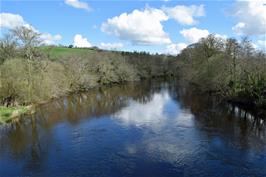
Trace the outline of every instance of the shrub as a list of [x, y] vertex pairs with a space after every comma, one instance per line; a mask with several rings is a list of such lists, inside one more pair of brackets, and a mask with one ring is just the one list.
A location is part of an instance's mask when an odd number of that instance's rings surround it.
[[1, 90], [0, 97], [3, 104], [7, 104], [5, 100], [9, 99], [10, 104], [14, 105], [21, 104], [25, 104], [42, 101], [54, 97], [56, 97], [65, 93], [69, 90], [68, 85], [67, 79], [64, 74], [64, 67], [59, 63], [52, 62], [47, 60], [40, 61], [33, 61], [31, 64], [32, 67], [31, 74], [29, 72], [29, 66], [27, 61], [23, 59], [20, 58], [16, 59], [11, 59], [4, 62], [0, 67], [0, 77], [1, 85], [0, 83]]

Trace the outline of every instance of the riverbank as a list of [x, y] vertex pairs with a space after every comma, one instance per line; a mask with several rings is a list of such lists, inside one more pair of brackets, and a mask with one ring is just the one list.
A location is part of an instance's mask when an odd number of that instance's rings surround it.
[[[215, 172], [209, 171], [200, 175], [204, 177], [217, 172], [232, 174], [239, 170], [239, 175], [262, 175], [265, 170], [265, 160], [260, 157], [265, 157], [266, 136], [265, 121], [254, 119], [249, 116], [246, 118], [238, 116], [244, 114], [243, 110], [235, 109], [240, 114], [235, 113], [225, 105], [218, 105], [213, 98], [196, 92], [189, 93], [191, 89], [186, 92], [181, 85], [176, 87], [174, 81], [158, 82], [154, 80], [146, 80], [139, 82], [135, 82], [118, 85], [100, 87], [87, 92], [75, 94], [54, 100], [36, 108], [36, 113], [31, 116], [22, 116], [17, 122], [0, 127], [1, 134], [0, 139], [1, 144], [0, 157], [0, 171], [7, 176], [92, 176], [102, 174], [106, 176], [123, 176], [129, 172], [138, 170], [140, 171], [128, 176], [149, 176], [153, 172], [156, 177], [169, 176], [182, 176], [183, 174], [176, 170], [176, 166], [169, 166], [169, 164], [177, 165], [181, 163], [180, 169], [187, 172], [187, 165], [192, 165], [193, 176], [200, 176], [193, 169], [211, 169], [215, 164]], [[156, 173], [152, 170], [146, 173], [142, 171], [156, 164]], [[249, 168], [239, 169], [241, 164], [249, 164]], [[121, 175], [117, 173], [117, 169], [121, 171]], [[158, 169], [158, 164], [164, 167]], [[179, 162], [175, 161], [180, 157]], [[229, 172], [231, 168], [236, 168]], [[111, 173], [112, 169], [116, 173]], [[218, 157], [214, 160], [213, 156]]]
[[259, 105], [250, 100], [238, 99], [227, 99], [226, 101], [230, 104], [234, 106], [236, 106], [242, 109], [246, 110], [254, 116], [261, 119], [265, 119], [266, 121], [266, 105]]
[[[64, 94], [60, 94], [60, 96], [54, 97], [50, 97], [46, 100], [42, 100], [38, 102], [32, 103], [27, 106], [20, 106], [22, 105], [16, 106], [12, 106], [8, 107], [4, 106], [0, 106], [0, 124], [4, 124], [7, 123], [12, 122], [12, 120], [16, 119], [24, 115], [29, 114], [34, 114], [36, 108], [44, 104], [47, 104], [52, 101], [57, 100], [63, 97], [66, 97], [70, 95], [84, 93], [88, 93], [98, 88], [110, 87], [118, 85], [121, 85], [132, 82], [141, 82], [150, 79], [140, 79], [142, 80], [134, 81], [112, 82], [111, 82], [107, 84], [98, 84], [93, 87], [87, 88], [86, 90], [80, 89], [82, 90], [75, 90], [67, 92]], [[170, 78], [174, 79], [174, 77], [165, 75], [166, 76], [160, 76], [149, 78], [152, 79], [158, 80], [163, 79], [170, 79]]]
[[[31, 60], [21, 57], [18, 50], [18, 57], [5, 59], [0, 65], [0, 106], [7, 107], [2, 109], [1, 123], [11, 119], [13, 112], [29, 112], [21, 109], [25, 105], [37, 105], [45, 101], [62, 97], [73, 93], [77, 93], [87, 91], [91, 89], [105, 85], [118, 84], [152, 78], [174, 76], [175, 69], [173, 57], [161, 55], [152, 55], [147, 53], [106, 51], [88, 48], [81, 49], [71, 48], [66, 48], [51, 47], [50, 51], [40, 50], [39, 55]], [[20, 107], [15, 106], [20, 105]]]
[[0, 106], [0, 124], [3, 124], [8, 122], [15, 118], [16, 118], [25, 114], [34, 113], [34, 106], [32, 105], [28, 105], [30, 106], [24, 106], [8, 107]]
[[23, 32], [31, 34], [33, 33], [37, 44], [34, 43], [30, 46], [26, 43], [19, 47], [14, 43], [12, 50], [2, 45], [0, 61], [0, 106], [7, 106], [2, 112], [2, 120], [8, 120], [13, 113], [24, 112], [23, 109], [16, 109], [17, 105], [37, 105], [41, 102], [60, 97], [73, 93], [83, 92], [103, 85], [118, 84], [152, 78], [173, 76], [188, 83], [195, 83], [204, 92], [218, 92], [223, 99], [230, 100], [237, 98], [241, 98], [241, 100], [247, 100], [257, 106], [266, 106], [266, 59], [264, 53], [260, 53], [256, 51], [247, 54], [245, 51], [246, 46], [249, 42], [244, 40], [242, 43], [232, 42], [243, 48], [238, 53], [232, 54], [232, 49], [224, 50], [231, 45], [230, 40], [223, 41], [211, 34], [197, 43], [187, 47], [177, 56], [172, 56], [161, 54], [152, 54], [144, 52], [130, 52], [108, 51], [95, 48], [77, 48], [52, 46], [44, 47], [38, 45], [38, 35], [27, 29], [22, 28], [16, 33], [10, 30], [10, 36], [15, 35], [15, 41], [21, 36], [16, 35]]
[[[95, 92], [95, 90], [108, 87], [116, 86], [121, 86], [126, 83], [131, 83], [129, 82], [122, 82], [120, 83], [112, 83], [105, 85], [99, 85], [99, 84], [96, 86], [86, 90], [86, 91], [82, 90], [74, 92], [70, 92], [70, 93], [60, 96], [62, 97], [51, 98], [47, 100], [36, 103], [34, 105], [24, 106], [20, 106], [6, 107], [0, 106], [0, 124], [3, 124], [11, 122], [15, 119], [27, 114], [34, 114], [36, 108], [44, 104], [47, 104], [52, 101], [57, 100], [58, 100], [63, 97], [67, 97], [69, 95], [73, 95], [75, 94]], [[217, 94], [219, 92], [205, 92], [201, 90], [194, 84], [191, 85], [193, 86], [187, 86], [186, 90], [187, 89], [189, 89], [193, 92], [208, 96], [215, 97], [219, 100], [221, 100], [217, 102], [224, 103], [228, 103], [234, 107], [237, 107], [244, 110], [249, 113], [255, 117], [259, 118], [264, 119], [266, 118], [266, 111], [263, 106], [259, 106], [253, 103], [246, 100], [244, 101], [240, 101], [239, 99], [223, 98]], [[154, 78], [149, 80], [170, 80], [172, 81], [176, 79], [173, 77], [157, 77], [159, 78]], [[143, 79], [145, 80], [137, 81], [138, 82], [145, 82], [150, 79]], [[185, 85], [187, 84], [182, 83]]]
[[178, 77], [185, 82], [196, 84], [202, 92], [214, 92], [220, 95], [225, 100], [243, 104], [249, 107], [255, 107], [266, 108], [266, 57], [265, 52], [256, 50], [252, 47], [251, 42], [248, 38], [243, 38], [240, 42], [233, 38], [229, 38], [225, 40], [219, 38], [214, 35], [210, 35], [207, 37], [202, 39], [197, 43], [190, 45], [177, 56], [177, 65]]
[[209, 90], [203, 89], [202, 85], [201, 85], [197, 83], [192, 83], [188, 81], [183, 81], [185, 80], [181, 79], [178, 81], [180, 86], [181, 85], [186, 89], [184, 90], [189, 90], [194, 93], [207, 96], [207, 97], [211, 97], [215, 99], [217, 103], [215, 104], [220, 104], [220, 103], [224, 104], [228, 104], [232, 106], [232, 107], [236, 107], [243, 110], [248, 113], [259, 119], [263, 119], [266, 120], [266, 104], [264, 103], [259, 103], [255, 100], [249, 97], [236, 97], [228, 95], [224, 95], [221, 90]]

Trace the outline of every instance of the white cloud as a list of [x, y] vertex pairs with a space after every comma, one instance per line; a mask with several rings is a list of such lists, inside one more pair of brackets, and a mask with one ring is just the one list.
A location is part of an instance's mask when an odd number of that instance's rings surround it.
[[259, 39], [256, 43], [257, 48], [266, 52], [266, 40], [264, 39], [265, 40], [261, 40]]
[[228, 38], [228, 36], [227, 35], [215, 34], [215, 37], [224, 39], [224, 40]]
[[[12, 29], [18, 27], [23, 26], [27, 28], [32, 30], [37, 33], [41, 33], [38, 30], [31, 25], [24, 21], [23, 17], [17, 14], [7, 13], [1, 13], [0, 16], [0, 26], [1, 28], [5, 28]], [[62, 36], [58, 34], [54, 36], [48, 33], [44, 33], [40, 35], [40, 37], [43, 43], [44, 44], [48, 45], [55, 44], [55, 42], [61, 40], [62, 38]]]
[[266, 4], [266, 0], [249, 0], [245, 1], [239, 1], [236, 3], [236, 7], [234, 10], [233, 15], [237, 17], [240, 21], [232, 28], [235, 33], [239, 35], [262, 35], [266, 33], [266, 27], [265, 29], [266, 23], [266, 7], [263, 5]]
[[65, 0], [65, 2], [66, 4], [71, 6], [75, 8], [81, 9], [90, 10], [90, 8], [88, 4], [84, 2], [80, 2], [79, 0]]
[[204, 37], [206, 37], [210, 34], [208, 30], [204, 29], [199, 29], [194, 27], [189, 29], [184, 29], [180, 31], [180, 34], [190, 43], [194, 43], [198, 42], [198, 40]]
[[[203, 38], [207, 37], [210, 33], [207, 29], [199, 29], [194, 27], [189, 29], [184, 29], [180, 31], [180, 34], [186, 39], [189, 44], [198, 42], [201, 38]], [[213, 35], [217, 38], [221, 38], [224, 39], [224, 40], [228, 38], [227, 35], [214, 33], [216, 34]]]
[[76, 47], [81, 47], [81, 48], [86, 47], [89, 48], [87, 47], [92, 47], [91, 43], [87, 40], [88, 39], [79, 34], [76, 34], [74, 37], [74, 41], [73, 45]]
[[47, 45], [51, 45], [56, 43], [58, 41], [62, 39], [62, 36], [58, 34], [54, 35], [52, 35], [48, 33], [43, 33], [45, 34], [41, 34], [40, 38], [42, 39], [43, 43], [43, 44]]
[[101, 25], [101, 30], [104, 32], [115, 35], [121, 39], [131, 41], [133, 44], [144, 45], [169, 44], [171, 41], [168, 35], [164, 30], [161, 22], [169, 20], [167, 16], [162, 10], [147, 7], [143, 11], [137, 10], [132, 11], [134, 12], [128, 13], [123, 13], [120, 15], [109, 19]]
[[243, 31], [242, 31], [245, 27], [246, 29], [246, 24], [244, 22], [240, 22], [238, 23], [234, 26], [232, 28], [233, 31], [239, 35], [243, 34]]
[[257, 43], [262, 46], [266, 47], [266, 40], [258, 40]]
[[36, 32], [38, 33], [40, 32], [31, 25], [26, 22], [21, 15], [17, 14], [7, 13], [0, 13], [0, 28], [14, 29], [14, 28], [23, 26]]
[[252, 42], [251, 43], [251, 44], [254, 49], [258, 49], [259, 46], [256, 44]]
[[40, 33], [38, 30], [31, 25], [29, 24], [24, 24], [23, 27], [25, 27], [37, 33]]
[[189, 25], [196, 24], [197, 22], [194, 18], [194, 17], [198, 17], [206, 15], [205, 14], [204, 5], [200, 5], [198, 6], [194, 5], [188, 6], [178, 5], [174, 7], [164, 7], [163, 9], [167, 14], [169, 17], [174, 19], [179, 23], [185, 25]]
[[25, 25], [26, 23], [23, 18], [23, 17], [17, 14], [7, 13], [1, 13], [0, 16], [0, 27], [3, 28], [14, 28], [16, 27]]
[[110, 50], [115, 50], [123, 47], [123, 44], [121, 43], [100, 43], [100, 48]]
[[183, 49], [187, 47], [187, 44], [183, 43], [179, 43], [175, 44], [174, 43], [167, 46], [167, 48], [166, 53], [172, 55], [176, 55], [180, 53]]

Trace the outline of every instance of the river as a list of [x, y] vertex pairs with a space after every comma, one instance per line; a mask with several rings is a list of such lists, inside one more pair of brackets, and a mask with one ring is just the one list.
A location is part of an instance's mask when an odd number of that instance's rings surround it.
[[93, 177], [156, 177], [204, 177], [208, 176], [215, 177], [266, 177], [266, 120], [258, 119], [250, 114], [238, 108], [221, 102], [216, 98], [199, 94], [191, 89], [180, 87], [176, 82], [162, 81], [146, 81], [94, 89], [86, 93], [76, 94], [53, 101], [39, 107], [34, 115], [26, 116], [12, 123], [0, 126], [0, 177], [82, 177], [86, 176]]

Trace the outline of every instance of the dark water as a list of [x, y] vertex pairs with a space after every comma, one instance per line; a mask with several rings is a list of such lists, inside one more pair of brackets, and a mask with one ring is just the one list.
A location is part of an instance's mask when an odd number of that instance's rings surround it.
[[79, 177], [90, 176], [101, 177], [125, 177], [129, 176], [142, 177], [170, 177], [174, 176], [195, 177], [218, 176], [225, 177], [266, 177], [266, 134], [265, 121], [256, 118], [244, 111], [229, 105], [219, 104], [219, 100], [198, 94], [191, 89], [184, 89], [173, 83], [165, 82], [152, 82], [148, 81], [139, 83], [103, 88], [57, 100], [46, 105], [41, 106], [37, 111], [36, 115], [25, 117], [18, 121], [1, 127], [0, 132], [0, 177]]

